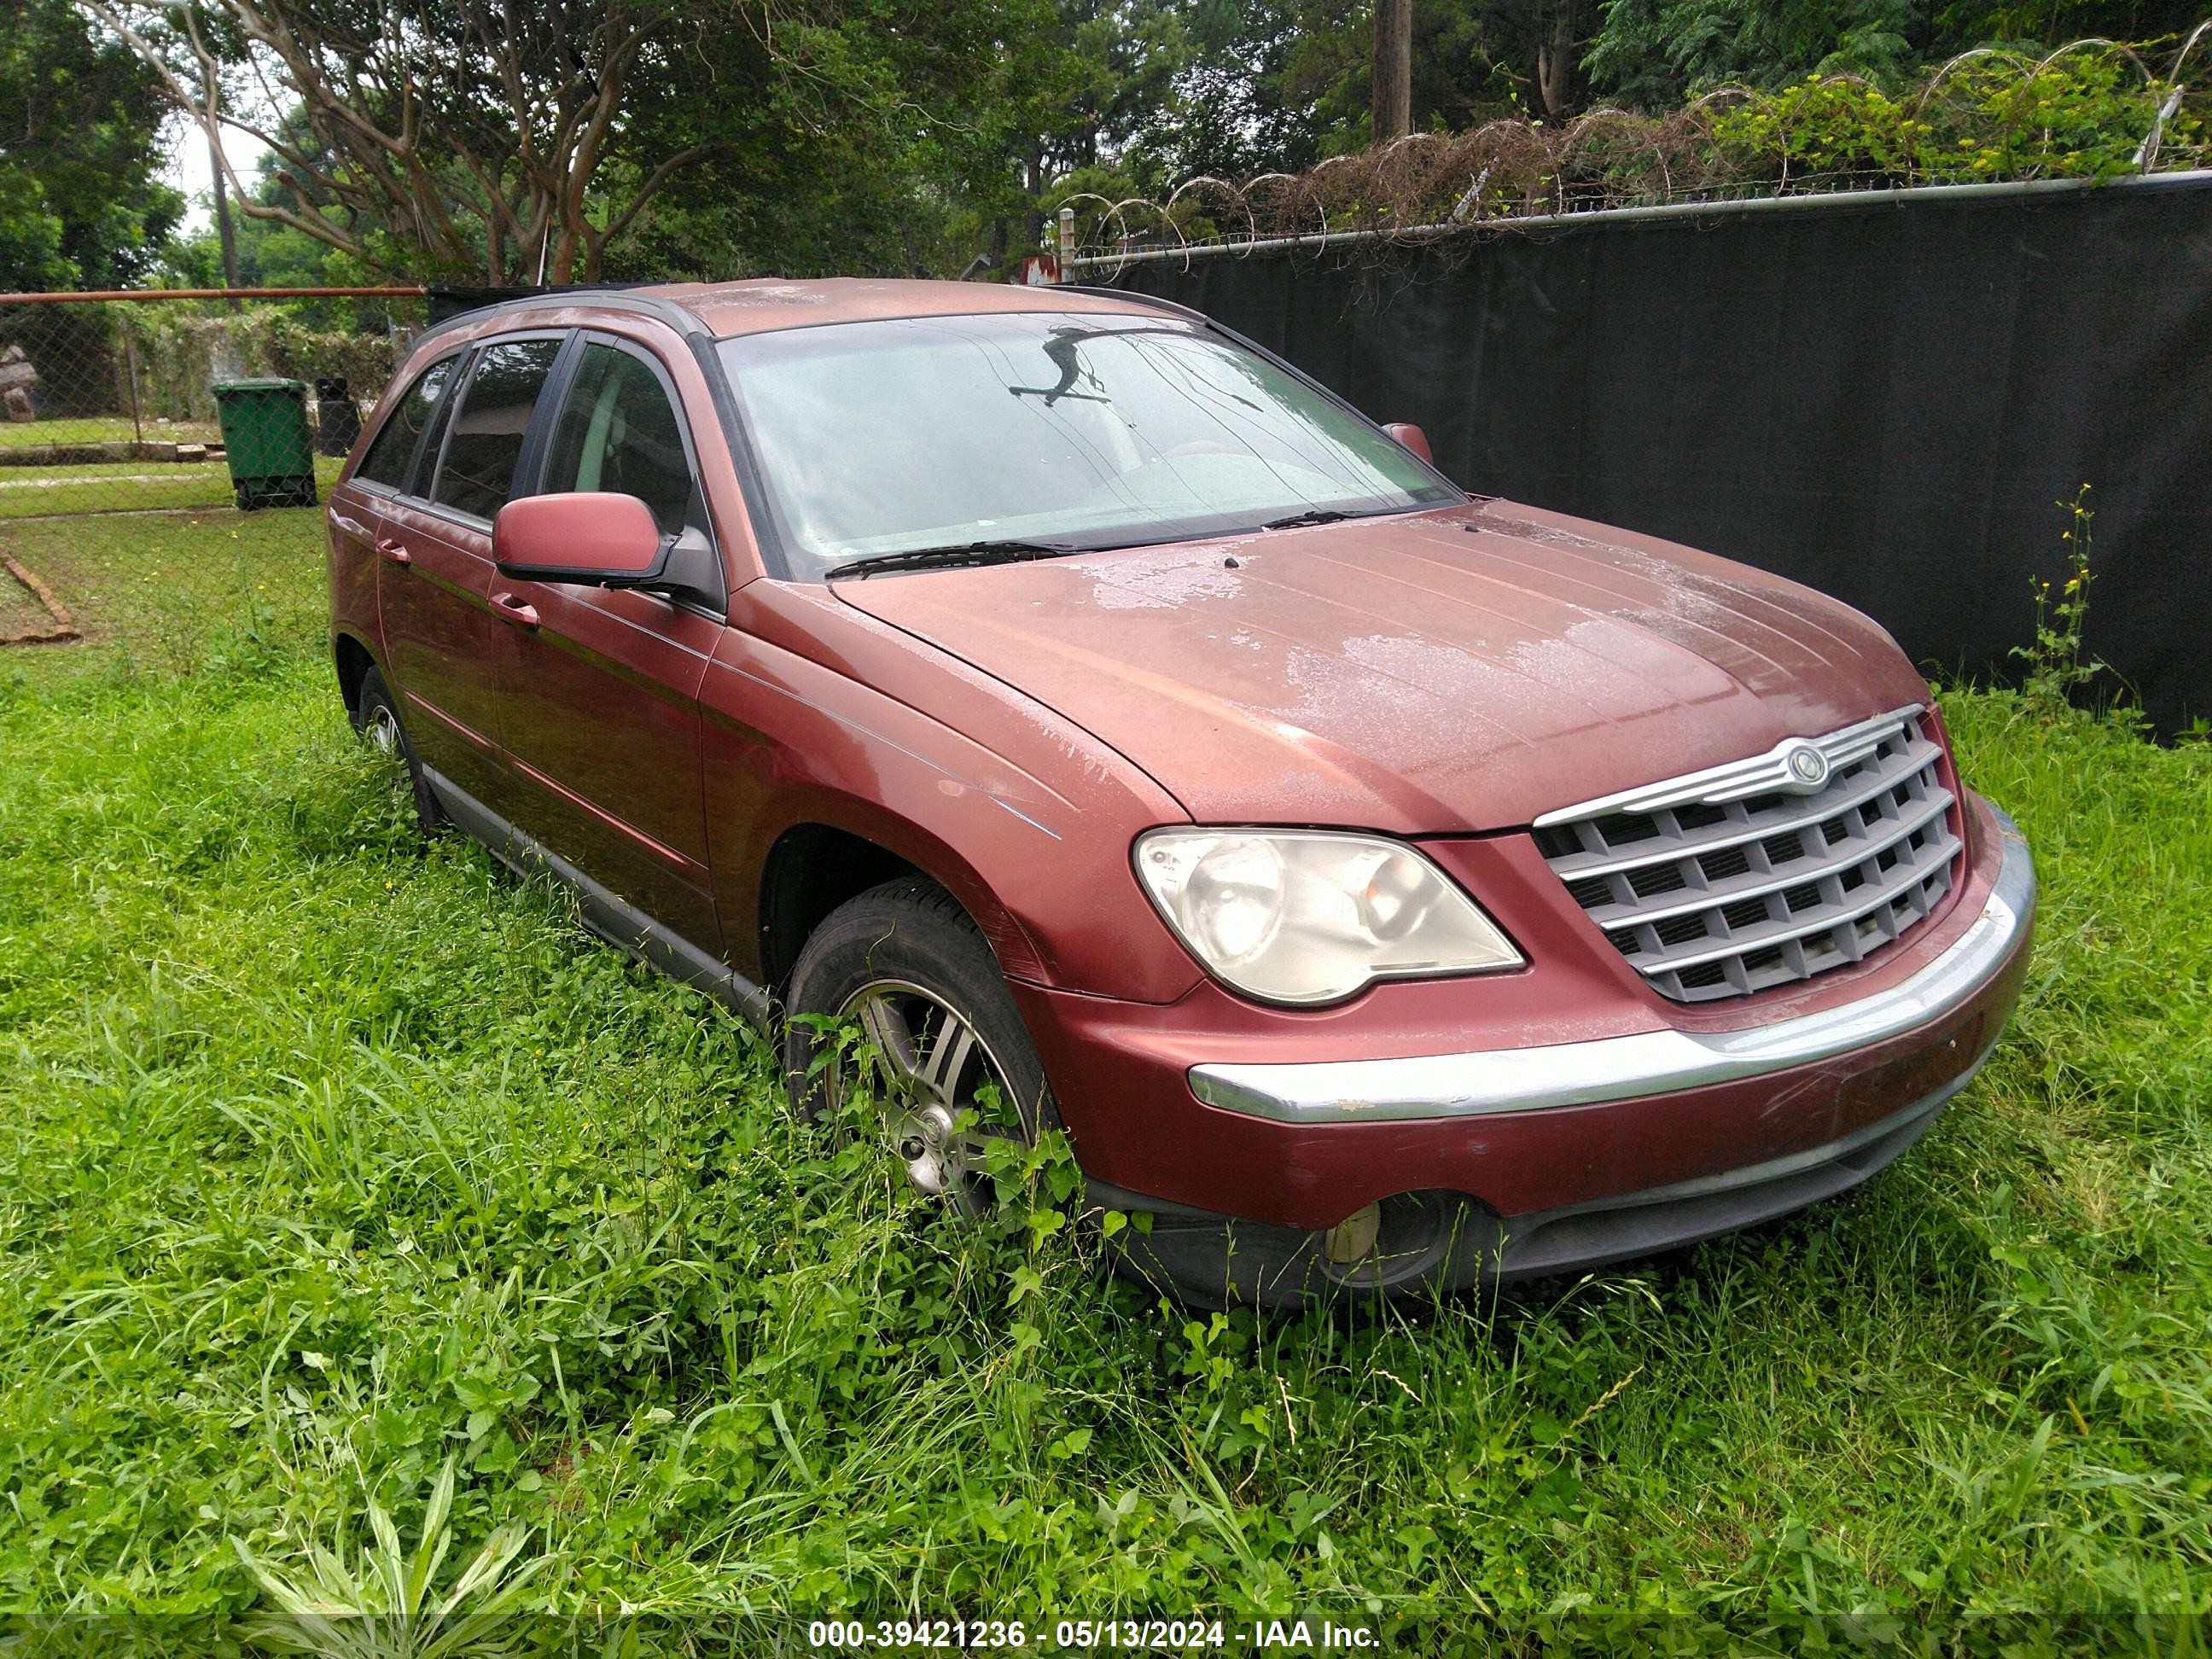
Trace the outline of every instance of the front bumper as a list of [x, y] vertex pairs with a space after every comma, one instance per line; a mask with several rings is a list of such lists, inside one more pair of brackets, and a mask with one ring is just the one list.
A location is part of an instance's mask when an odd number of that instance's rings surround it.
[[[1762, 997], [1732, 1012], [1657, 1010], [1648, 994], [1592, 983], [1604, 966], [1562, 968], [1555, 982], [1408, 988], [1404, 1001], [1424, 1012], [1443, 994], [1556, 1009], [1544, 1036], [1486, 1048], [1358, 1057], [1379, 1025], [1379, 1007], [1274, 1020], [1209, 1005], [1157, 1008], [1015, 986], [1082, 1164], [1101, 1201], [1187, 1218], [1236, 1219], [1307, 1231], [1330, 1228], [1369, 1204], [1411, 1193], [1460, 1194], [1496, 1218], [1526, 1262], [1574, 1261], [1636, 1255], [1795, 1208], [1863, 1178], [1909, 1143], [1973, 1072], [2002, 1032], [2027, 969], [2034, 912], [2035, 879], [2024, 838], [2004, 814], [1967, 794], [1975, 829], [1954, 904], [1881, 969], [1812, 981], [1803, 995]], [[1324, 1059], [1261, 1059], [1301, 1045]]]
[[1902, 1154], [1929, 1128], [1943, 1106], [1973, 1078], [1987, 1049], [1965, 1069], [1926, 1096], [1836, 1142], [1763, 1164], [1618, 1197], [1510, 1218], [1497, 1233], [1491, 1275], [1503, 1281], [1577, 1272], [1719, 1236], [1797, 1211], [1859, 1184]]

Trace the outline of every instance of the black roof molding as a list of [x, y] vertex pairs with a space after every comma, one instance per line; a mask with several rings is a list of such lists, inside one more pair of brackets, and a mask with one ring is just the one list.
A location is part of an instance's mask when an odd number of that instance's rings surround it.
[[571, 304], [588, 304], [604, 308], [635, 312], [665, 322], [686, 337], [705, 331], [704, 325], [690, 312], [666, 299], [635, 291], [646, 284], [612, 283], [566, 285], [525, 290], [433, 284], [429, 290], [434, 317], [442, 300], [456, 307], [431, 323], [420, 339], [426, 339], [462, 323], [480, 321], [489, 317], [519, 317]]

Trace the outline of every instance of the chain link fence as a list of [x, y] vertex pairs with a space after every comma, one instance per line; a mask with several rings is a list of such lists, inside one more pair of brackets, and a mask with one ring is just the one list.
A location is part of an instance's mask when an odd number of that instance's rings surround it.
[[160, 582], [164, 562], [213, 558], [314, 558], [321, 545], [319, 507], [369, 408], [425, 320], [425, 301], [415, 289], [55, 295], [0, 295], [0, 647], [58, 645], [100, 635], [119, 599]]

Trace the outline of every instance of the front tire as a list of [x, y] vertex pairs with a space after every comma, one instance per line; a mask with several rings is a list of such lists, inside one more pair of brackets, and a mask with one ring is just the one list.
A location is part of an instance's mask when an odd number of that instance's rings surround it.
[[378, 668], [368, 667], [360, 685], [351, 720], [356, 732], [367, 746], [397, 761], [404, 768], [414, 804], [417, 829], [426, 836], [435, 832], [447, 818], [409, 738], [396, 700]]
[[[984, 1167], [990, 1139], [1001, 1137], [1029, 1146], [1054, 1121], [1042, 1068], [989, 946], [971, 919], [944, 890], [920, 878], [905, 878], [874, 888], [836, 909], [807, 939], [791, 975], [782, 1052], [793, 1106], [809, 1116], [833, 1114], [864, 1080], [879, 1114], [884, 1143], [915, 1188], [971, 1214], [988, 1209], [992, 1188]], [[863, 1040], [855, 1053], [835, 1053], [835, 1027], [846, 1022], [858, 1025]]]

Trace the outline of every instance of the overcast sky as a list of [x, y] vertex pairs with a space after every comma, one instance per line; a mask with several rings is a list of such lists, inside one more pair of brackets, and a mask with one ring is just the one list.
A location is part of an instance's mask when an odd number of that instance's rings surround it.
[[[189, 203], [184, 226], [187, 234], [212, 226], [211, 161], [203, 130], [195, 123], [176, 116], [165, 127], [167, 158], [162, 176], [167, 183], [185, 192]], [[225, 134], [225, 152], [236, 173], [250, 181], [265, 147], [247, 136], [231, 130]]]

